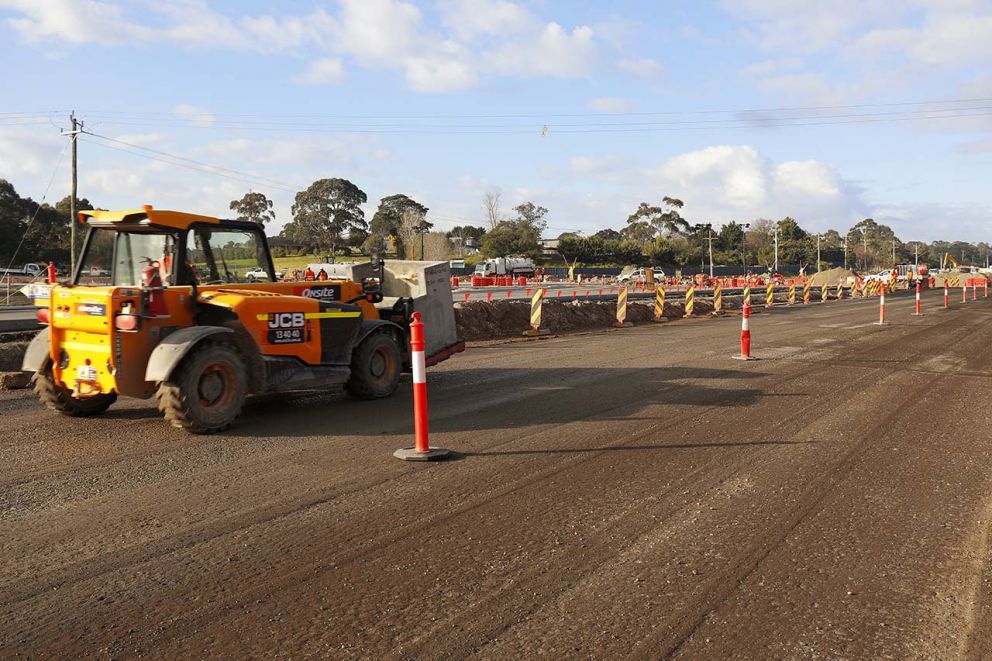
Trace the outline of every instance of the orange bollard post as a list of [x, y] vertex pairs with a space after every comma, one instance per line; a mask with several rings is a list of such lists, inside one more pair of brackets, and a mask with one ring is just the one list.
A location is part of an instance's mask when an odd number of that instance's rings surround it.
[[883, 286], [880, 290], [880, 296], [879, 321], [876, 323], [879, 325], [885, 325], [885, 287]]
[[742, 360], [756, 360], [750, 354], [750, 346], [751, 342], [749, 326], [750, 312], [750, 304], [749, 299], [745, 299], [742, 310], [741, 339], [741, 350], [739, 355], [731, 356], [735, 359]]
[[429, 444], [425, 349], [424, 330], [421, 313], [414, 311], [410, 325], [414, 414], [415, 446], [411, 448], [400, 448], [393, 453], [396, 458], [407, 461], [430, 461], [448, 458], [451, 454], [449, 450], [438, 448], [431, 448]]
[[949, 292], [947, 280], [945, 277], [944, 290], [944, 308], [947, 309], [949, 308]]
[[917, 280], [915, 288], [915, 311], [913, 314], [916, 316], [922, 316], [921, 309], [921, 300], [920, 296], [921, 290], [921, 284]]
[[56, 282], [56, 269], [54, 264], [52, 261], [48, 261], [47, 272], [48, 283], [52, 284]]

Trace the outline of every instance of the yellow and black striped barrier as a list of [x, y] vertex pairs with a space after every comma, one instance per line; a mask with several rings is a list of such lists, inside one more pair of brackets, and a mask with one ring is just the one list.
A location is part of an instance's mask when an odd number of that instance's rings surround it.
[[789, 285], [789, 292], [788, 303], [790, 306], [796, 304], [796, 285], [794, 282]]
[[656, 288], [656, 292], [654, 310], [654, 318], [656, 321], [664, 318], [665, 292], [663, 286], [659, 285]]
[[774, 303], [774, 284], [770, 282], [766, 286], [766, 307], [773, 307]]
[[837, 300], [843, 300], [844, 296], [843, 284], [840, 281], [837, 286], [836, 295]]
[[722, 286], [718, 283], [714, 285], [713, 300], [713, 313], [714, 315], [722, 313]]
[[811, 297], [811, 281], [805, 280], [803, 287], [803, 304], [809, 304]]
[[692, 316], [693, 309], [694, 303], [694, 299], [695, 287], [690, 285], [686, 292], [685, 297], [685, 308], [684, 317], [688, 318]]
[[825, 303], [828, 299], [829, 295], [828, 284], [824, 283], [821, 288], [821, 302]]
[[618, 293], [616, 315], [616, 321], [615, 326], [620, 327], [629, 326], [630, 324], [626, 322], [628, 303], [628, 287], [620, 287]]
[[743, 290], [743, 303], [749, 305], [750, 305], [751, 301], [751, 290], [750, 286], [745, 286]]
[[548, 335], [550, 331], [541, 328], [543, 305], [543, 300], [546, 294], [546, 290], [542, 288], [537, 288], [531, 299], [530, 324], [530, 328], [524, 331], [524, 335], [530, 336], [541, 335]]

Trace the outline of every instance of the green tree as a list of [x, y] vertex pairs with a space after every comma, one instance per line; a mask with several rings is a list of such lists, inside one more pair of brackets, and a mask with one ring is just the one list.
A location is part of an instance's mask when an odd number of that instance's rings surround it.
[[539, 230], [526, 220], [509, 220], [498, 222], [494, 228], [485, 234], [481, 243], [481, 253], [488, 258], [515, 255], [522, 255], [536, 258], [541, 254]]
[[607, 228], [600, 230], [593, 235], [600, 238], [604, 240], [618, 240], [622, 238], [622, 236], [620, 232], [611, 228]]
[[329, 249], [332, 255], [352, 229], [365, 230], [367, 226], [361, 204], [367, 203], [367, 195], [350, 181], [338, 178], [316, 180], [305, 190], [297, 193], [292, 208], [293, 220], [282, 230], [285, 236], [300, 243], [314, 248]]
[[734, 221], [722, 225], [718, 235], [718, 245], [721, 250], [731, 252], [740, 253], [744, 244], [745, 232], [744, 226]]
[[237, 213], [236, 219], [242, 221], [253, 222], [262, 225], [275, 220], [275, 215], [273, 209], [273, 202], [266, 197], [263, 193], [250, 191], [243, 196], [240, 200], [231, 200], [229, 208]]
[[665, 196], [663, 200], [664, 208], [643, 202], [639, 206], [627, 219], [628, 225], [645, 222], [652, 226], [657, 232], [664, 235], [685, 234], [691, 230], [689, 223], [681, 216], [680, 212], [684, 203], [678, 199]]
[[[388, 239], [392, 239], [396, 247], [397, 255], [405, 255], [411, 246], [407, 245], [415, 232], [415, 228], [420, 226], [428, 212], [428, 208], [404, 194], [394, 194], [381, 199], [378, 207], [369, 224], [369, 238], [366, 245], [380, 251], [385, 249]], [[408, 227], [404, 230], [404, 218]]]

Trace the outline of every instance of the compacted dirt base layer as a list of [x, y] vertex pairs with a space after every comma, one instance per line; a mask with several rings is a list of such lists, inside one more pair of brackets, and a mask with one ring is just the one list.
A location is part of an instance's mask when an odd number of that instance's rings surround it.
[[428, 371], [432, 445], [457, 451], [459, 459], [433, 465], [396, 461], [391, 453], [412, 443], [410, 383], [387, 401], [360, 402], [335, 394], [254, 398], [228, 434], [192, 437], [166, 425], [150, 402], [121, 400], [98, 419], [66, 419], [41, 408], [26, 391], [0, 393], [0, 558], [0, 658], [138, 657], [507, 658], [989, 658], [992, 652], [992, 605], [989, 526], [992, 516], [992, 419], [983, 395], [992, 372], [992, 307], [986, 299], [940, 312], [938, 295], [926, 294], [923, 317], [913, 317], [911, 297], [888, 301], [889, 325], [876, 327], [877, 301], [774, 309], [752, 319], [754, 362], [734, 361], [741, 323], [734, 317], [637, 326], [619, 331], [475, 347]]

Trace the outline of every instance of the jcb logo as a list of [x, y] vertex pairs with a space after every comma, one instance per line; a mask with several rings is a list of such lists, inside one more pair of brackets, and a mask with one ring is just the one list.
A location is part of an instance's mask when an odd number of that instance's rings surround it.
[[305, 322], [305, 315], [301, 312], [294, 312], [292, 313], [277, 313], [269, 315], [268, 324], [269, 329], [288, 328], [298, 328], [304, 326]]

